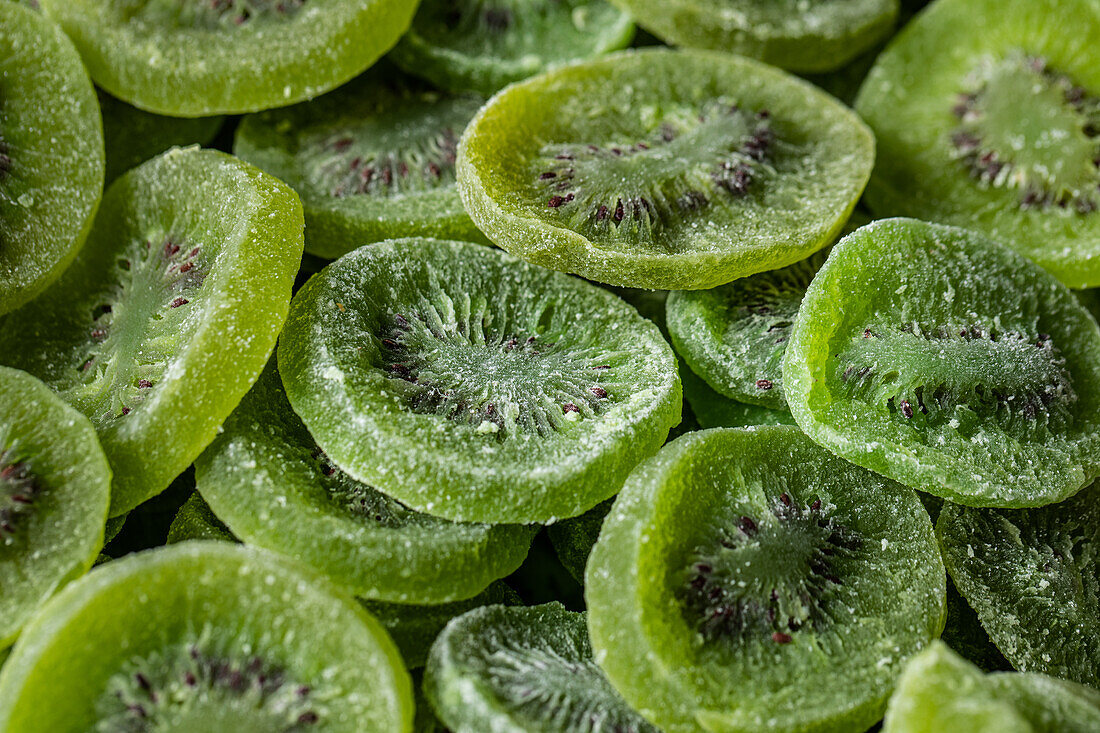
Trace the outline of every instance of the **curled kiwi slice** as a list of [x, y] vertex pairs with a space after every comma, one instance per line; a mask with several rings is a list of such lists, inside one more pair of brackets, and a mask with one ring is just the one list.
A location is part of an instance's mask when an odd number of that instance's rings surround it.
[[490, 730], [505, 733], [544, 731], [611, 733], [622, 731], [657, 733], [657, 729], [632, 710], [609, 683], [592, 658], [584, 614], [567, 611], [560, 603], [552, 603], [540, 606], [516, 608], [490, 605], [467, 613], [450, 622], [433, 645], [424, 677], [425, 693], [440, 720], [457, 733], [476, 733]]
[[885, 716], [883, 733], [940, 733], [944, 731], [966, 731], [970, 733], [1089, 733], [1100, 729], [1100, 693], [1090, 688], [1039, 674], [1004, 672], [987, 674], [957, 655], [941, 642], [936, 641], [909, 662], [899, 680]]
[[684, 364], [680, 369], [685, 399], [700, 426], [704, 428], [729, 427], [744, 427], [758, 425], [795, 425], [794, 419], [786, 408], [774, 409], [736, 401], [716, 392]]
[[1033, 509], [981, 509], [945, 504], [936, 526], [947, 568], [961, 593], [973, 607], [993, 642], [1017, 669], [1048, 674], [1100, 688], [1100, 484], [1094, 484], [1064, 502]]
[[1100, 471], [1100, 329], [1069, 291], [1043, 270], [1007, 248], [971, 231], [905, 219], [878, 221], [846, 237], [834, 249], [808, 289], [786, 350], [783, 371], [787, 400], [795, 419], [810, 437], [844, 458], [923, 491], [963, 504], [982, 506], [1036, 506], [1064, 499], [1092, 481]]
[[830, 455], [792, 426], [696, 431], [674, 441], [632, 473], [608, 515], [586, 567], [586, 593], [589, 628], [597, 662], [627, 701], [664, 731], [865, 730], [880, 717], [895, 680], [906, 660], [938, 636], [944, 625], [946, 577], [929, 518], [912, 490]]
[[[103, 565], [56, 596], [30, 624], [0, 674], [0, 728], [10, 733], [153, 730], [202, 731], [296, 731], [315, 730], [384, 733], [410, 730], [413, 714], [411, 682], [392, 641], [374, 618], [307, 567], [261, 550], [222, 542], [189, 542], [135, 554]], [[59, 684], [67, 692], [60, 700], [56, 694]]]
[[509, 87], [491, 100], [473, 120], [460, 141], [457, 165], [459, 190], [471, 218], [493, 242], [534, 263], [614, 285], [661, 289], [704, 289], [801, 260], [832, 241], [840, 231], [866, 183], [875, 154], [871, 132], [851, 111], [813, 86], [759, 62], [721, 53], [646, 48], [567, 67]]
[[531, 76], [557, 65], [589, 58], [626, 47], [634, 36], [634, 26], [630, 17], [605, 0], [422, 0], [409, 30], [389, 57], [408, 72], [424, 77], [442, 89], [477, 92], [488, 95], [508, 84]]
[[413, 509], [457, 521], [500, 523], [546, 522], [579, 514], [616, 492], [622, 480], [639, 461], [655, 452], [680, 418], [681, 390], [673, 353], [656, 328], [615, 295], [578, 279], [524, 263], [501, 251], [474, 244], [408, 238], [360, 248], [329, 265], [296, 294], [279, 347], [279, 370], [291, 404], [329, 459], [355, 480], [370, 484]]
[[6, 647], [37, 609], [65, 582], [88, 571], [103, 542], [104, 526], [109, 502], [110, 470], [91, 423], [33, 377], [17, 370], [0, 367], [0, 648]]
[[3, 3], [0, 14], [0, 314], [10, 311], [38, 294], [65, 269], [83, 243], [102, 195], [104, 176], [104, 149], [102, 125], [93, 87], [72, 44], [60, 29], [36, 12], [16, 3]]
[[272, 364], [226, 422], [220, 435], [196, 462], [196, 486], [212, 510], [234, 535], [247, 543], [295, 557], [332, 578], [339, 585], [359, 597], [404, 603], [442, 603], [471, 597], [521, 565], [535, 529], [517, 525], [491, 525], [458, 523], [412, 511], [397, 501], [348, 476], [329, 460], [288, 403], [277, 372]]
[[1041, 0], [1008, 4], [997, 0], [942, 0], [914, 19], [880, 57], [860, 92], [856, 108], [874, 129], [879, 142], [879, 159], [867, 192], [867, 201], [878, 216], [904, 215], [972, 228], [1011, 245], [1071, 287], [1100, 286], [1100, 49], [1100, 5], [1090, 0]]
[[165, 489], [200, 453], [264, 367], [288, 309], [291, 285], [302, 254], [302, 212], [297, 196], [281, 182], [221, 152], [176, 148], [126, 174], [109, 188], [86, 246], [62, 278], [38, 299], [0, 320], [0, 362], [34, 373], [94, 422], [113, 471], [111, 516], [118, 516]]
[[236, 132], [234, 153], [290, 184], [301, 196], [305, 209], [308, 252], [333, 259], [362, 244], [407, 236], [426, 236], [476, 241], [484, 239], [463, 208], [455, 184], [455, 156], [459, 137], [484, 100], [474, 95], [450, 95], [419, 86], [394, 74], [371, 72], [314, 101], [246, 117]]
[[388, 50], [408, 27], [417, 6], [417, 0], [40, 0], [45, 12], [58, 22], [73, 40], [96, 84], [123, 101], [156, 114], [190, 117], [257, 111], [292, 104], [333, 89], [363, 71]]

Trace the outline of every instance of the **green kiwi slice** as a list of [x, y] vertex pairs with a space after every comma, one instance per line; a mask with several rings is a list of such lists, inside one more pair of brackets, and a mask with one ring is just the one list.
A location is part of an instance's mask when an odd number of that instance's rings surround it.
[[879, 159], [867, 192], [867, 202], [878, 216], [909, 216], [976, 229], [1012, 246], [1073, 288], [1100, 286], [1100, 53], [1095, 40], [1100, 36], [1100, 6], [1091, 0], [1040, 0], [1008, 4], [997, 0], [941, 0], [911, 22], [879, 58], [861, 91], [855, 107], [874, 129], [879, 142]]
[[[1013, 669], [1012, 665], [994, 645], [976, 613], [958, 591], [950, 576], [950, 571], [947, 586], [947, 620], [941, 638], [952, 650], [984, 671], [1004, 671]], [[937, 520], [933, 517], [934, 525]]]
[[786, 408], [776, 409], [735, 401], [715, 391], [689, 368], [685, 364], [680, 370], [685, 398], [701, 428], [709, 428], [726, 427], [731, 428], [758, 425], [795, 425], [794, 419]]
[[830, 455], [792, 426], [704, 430], [681, 436], [631, 474], [607, 517], [587, 565], [585, 592], [594, 657], [626, 700], [664, 731], [864, 730], [880, 718], [892, 687], [906, 660], [939, 635], [945, 624], [945, 573], [928, 516], [912, 490]]
[[532, 527], [457, 523], [413, 511], [364, 483], [352, 479], [329, 460], [288, 403], [277, 370], [271, 364], [227, 421], [218, 437], [196, 462], [196, 486], [214, 513], [234, 535], [249, 544], [292, 556], [329, 576], [343, 588], [359, 597], [402, 603], [433, 604], [469, 598], [521, 565], [536, 529]]
[[109, 502], [110, 470], [91, 423], [32, 376], [16, 370], [0, 367], [0, 649], [8, 645], [31, 616], [61, 585], [89, 570], [103, 542], [104, 525]]
[[608, 499], [581, 515], [561, 521], [547, 527], [547, 533], [561, 563], [575, 580], [583, 586], [585, 568], [591, 549], [598, 538], [603, 521], [613, 504], [613, 499]]
[[494, 97], [470, 123], [459, 144], [457, 170], [459, 190], [470, 217], [494, 243], [537, 264], [614, 285], [659, 289], [705, 289], [801, 260], [829, 243], [839, 234], [867, 181], [875, 155], [872, 133], [849, 109], [811, 85], [774, 68], [736, 56], [712, 52], [641, 49], [563, 68], [512, 86]]
[[488, 606], [468, 612], [449, 623], [433, 645], [424, 676], [424, 691], [438, 718], [455, 733], [478, 733], [491, 730], [506, 733], [545, 731], [612, 733], [623, 731], [658, 733], [656, 729], [625, 703], [594, 662], [583, 613], [569, 612], [559, 602], [531, 607]]
[[412, 509], [456, 521], [495, 523], [547, 522], [579, 514], [615, 493], [623, 479], [638, 462], [656, 452], [680, 417], [682, 401], [674, 355], [656, 327], [612, 293], [574, 278], [528, 264], [498, 250], [475, 244], [424, 239], [404, 239], [363, 247], [330, 264], [296, 294], [279, 347], [278, 366], [290, 402], [329, 459], [352, 478], [375, 487]]
[[1071, 293], [1046, 272], [1011, 250], [971, 231], [906, 219], [876, 221], [837, 243], [806, 293], [785, 354], [783, 376], [787, 400], [796, 421], [811, 438], [842, 457], [925, 492], [962, 504], [984, 506], [1037, 506], [1064, 499], [1091, 482], [1100, 470], [1100, 329]]
[[289, 731], [319, 730], [387, 733], [410, 730], [413, 714], [411, 682], [392, 641], [374, 618], [309, 568], [261, 550], [222, 542], [189, 542], [135, 554], [103, 565], [56, 596], [30, 624], [0, 674], [0, 728], [10, 733], [29, 731], [81, 732], [90, 730]]
[[59, 276], [83, 244], [102, 194], [104, 175], [104, 149], [102, 125], [93, 87], [72, 44], [60, 29], [32, 9], [15, 3], [4, 3], [0, 17], [0, 314], [10, 311], [34, 297]]
[[300, 194], [306, 211], [306, 250], [321, 257], [334, 258], [364, 244], [400, 237], [425, 236], [483, 242], [484, 238], [464, 210], [455, 183], [455, 156], [459, 137], [484, 100], [474, 95], [447, 95], [392, 74], [371, 71], [337, 90], [307, 103], [245, 117], [235, 135], [234, 153], [291, 185]]
[[418, 2], [410, 0], [40, 0], [43, 8], [72, 38], [96, 84], [123, 101], [153, 113], [181, 117], [195, 117], [252, 112], [295, 103], [331, 90], [365, 70], [393, 45], [410, 24]]
[[217, 540], [231, 542], [239, 541], [213, 512], [197, 491], [190, 496], [177, 513], [170, 526], [166, 541], [168, 545], [190, 540]]
[[271, 352], [288, 308], [291, 285], [302, 255], [302, 212], [297, 196], [281, 182], [221, 152], [176, 148], [120, 177], [108, 190], [87, 244], [64, 275], [36, 300], [0, 320], [0, 362], [34, 373], [93, 421], [114, 472], [110, 515], [118, 516], [160, 492], [198, 456], [261, 371]]
[[901, 676], [886, 713], [882, 733], [940, 733], [944, 731], [965, 731], [969, 733], [1090, 733], [1100, 729], [1100, 692], [1040, 674], [1005, 672], [986, 674], [937, 641], [911, 660]]
[[534, 75], [552, 67], [597, 56], [626, 47], [634, 36], [634, 26], [629, 16], [604, 0], [422, 0], [408, 32], [390, 55], [392, 60], [407, 71], [427, 79], [440, 88], [455, 91], [471, 91], [489, 95], [508, 84]]
[[1100, 688], [1100, 483], [1096, 483], [1064, 502], [1034, 509], [981, 509], [945, 504], [936, 526], [946, 565], [961, 594], [967, 599], [998, 648], [1018, 670], [1041, 672]]

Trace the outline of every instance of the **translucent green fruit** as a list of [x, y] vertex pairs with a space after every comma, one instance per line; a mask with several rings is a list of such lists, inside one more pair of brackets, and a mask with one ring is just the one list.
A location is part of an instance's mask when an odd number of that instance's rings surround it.
[[113, 470], [111, 517], [121, 514], [165, 489], [201, 452], [260, 373], [274, 346], [289, 304], [291, 285], [302, 255], [302, 212], [297, 196], [281, 182], [221, 152], [176, 148], [121, 177], [108, 191], [86, 246], [62, 278], [37, 299], [0, 320], [0, 361], [38, 376], [94, 423]]
[[32, 615], [61, 585], [89, 570], [103, 542], [104, 526], [109, 502], [110, 470], [91, 423], [33, 377], [17, 370], [0, 367], [0, 648], [6, 647]]
[[909, 662], [890, 701], [883, 727], [883, 733], [941, 733], [945, 731], [965, 731], [969, 733], [1092, 733], [1100, 728], [1100, 693], [1086, 687], [1042, 675], [1007, 672], [985, 674], [937, 641]]
[[640, 24], [655, 35], [675, 45], [729, 51], [757, 58], [780, 67], [799, 72], [822, 72], [839, 68], [889, 35], [899, 11], [898, 0], [697, 0], [611, 0], [617, 5], [630, 12]]
[[310, 569], [261, 550], [218, 542], [190, 542], [136, 554], [105, 564], [55, 597], [26, 629], [11, 657], [0, 671], [0, 729], [13, 733], [155, 730], [192, 731], [294, 731], [311, 729], [360, 733], [398, 733], [411, 730], [413, 711], [411, 681], [392, 642], [375, 619]]
[[291, 404], [329, 459], [353, 478], [375, 487], [413, 509], [458, 521], [497, 523], [545, 522], [576, 515], [614, 494], [633, 466], [656, 451], [680, 419], [681, 391], [673, 354], [656, 327], [613, 294], [575, 278], [524, 263], [503, 252], [474, 244], [409, 238], [363, 247], [329, 265], [296, 294], [279, 347], [279, 369]]
[[75, 43], [94, 81], [114, 96], [147, 111], [165, 115], [191, 117], [250, 112], [291, 104], [320, 95], [356, 76], [389, 50], [410, 24], [418, 0], [40, 0], [45, 12], [58, 22]]
[[484, 239], [463, 208], [455, 183], [455, 155], [459, 137], [484, 100], [476, 95], [448, 95], [418, 85], [387, 69], [370, 72], [333, 92], [311, 102], [246, 117], [237, 130], [233, 152], [291, 185], [300, 194], [306, 211], [307, 252], [333, 259], [363, 244], [406, 236], [425, 236], [475, 241]]
[[675, 440], [631, 474], [606, 519], [586, 569], [586, 598], [594, 657], [623, 697], [666, 733], [709, 731], [863, 731], [880, 718], [895, 681], [907, 659], [927, 645], [944, 627], [946, 577], [929, 519], [914, 491], [832, 456], [791, 426], [694, 432]]
[[656, 289], [704, 289], [801, 260], [835, 239], [865, 186], [875, 157], [871, 131], [848, 109], [813, 86], [769, 66], [740, 57], [713, 52], [646, 49], [566, 67], [509, 87], [491, 100], [472, 121], [459, 144], [457, 170], [459, 189], [470, 217], [493, 242], [531, 262], [609, 284]]
[[855, 105], [879, 138], [879, 157], [866, 197], [877, 216], [909, 216], [976, 229], [1012, 246], [1076, 289], [1100, 285], [1100, 45], [1100, 5], [1092, 0], [1040, 0], [1006, 3], [999, 0], [940, 0], [915, 19], [880, 56]]
[[102, 126], [93, 87], [72, 44], [56, 26], [32, 10], [16, 3], [3, 3], [0, 14], [0, 249], [0, 315], [33, 298], [61, 274], [83, 244], [102, 194], [104, 175], [104, 148]]
[[516, 608], [489, 606], [466, 613], [449, 623], [433, 645], [424, 677], [424, 692], [441, 721], [456, 733], [555, 733], [563, 731], [593, 733], [658, 733], [657, 729], [632, 710], [611, 686], [593, 660], [583, 613], [568, 612], [559, 602], [534, 607]]
[[982, 506], [1037, 506], [1064, 499], [1088, 484], [1100, 471], [1100, 329], [1074, 296], [1046, 272], [1009, 249], [970, 231], [904, 219], [878, 221], [853, 233], [837, 244], [807, 291], [786, 351], [783, 372], [787, 400], [795, 419], [811, 438], [840, 456], [920, 490], [962, 504]]

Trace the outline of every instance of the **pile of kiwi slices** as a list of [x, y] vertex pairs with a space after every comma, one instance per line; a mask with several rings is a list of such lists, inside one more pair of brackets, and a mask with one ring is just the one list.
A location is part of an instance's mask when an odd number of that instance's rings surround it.
[[1100, 0], [0, 0], [0, 731], [7, 733], [870, 733], [1086, 733], [1100, 729]]

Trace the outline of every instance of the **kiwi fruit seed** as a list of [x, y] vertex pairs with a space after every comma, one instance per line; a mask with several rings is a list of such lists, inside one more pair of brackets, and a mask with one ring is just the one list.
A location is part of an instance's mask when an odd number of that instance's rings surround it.
[[613, 285], [654, 289], [708, 289], [751, 274], [792, 264], [831, 243], [840, 232], [869, 177], [874, 158], [874, 137], [852, 111], [806, 82], [759, 62], [718, 52], [640, 49], [558, 69], [509, 87], [489, 101], [468, 126], [458, 146], [457, 175], [461, 198], [475, 224], [496, 244], [536, 264]]
[[782, 373], [787, 401], [795, 420], [811, 438], [846, 459], [925, 492], [968, 506], [1035, 507], [1069, 497], [1100, 475], [1100, 329], [1078, 300], [1052, 276], [1009, 248], [971, 231], [908, 219], [877, 221], [840, 240], [807, 290], [786, 349]]
[[879, 719], [904, 662], [939, 635], [945, 624], [945, 573], [929, 518], [912, 490], [833, 456], [791, 426], [701, 430], [678, 438], [631, 474], [607, 516], [587, 564], [585, 590], [590, 634], [596, 660], [625, 699], [666, 733], [709, 731], [863, 731]]

